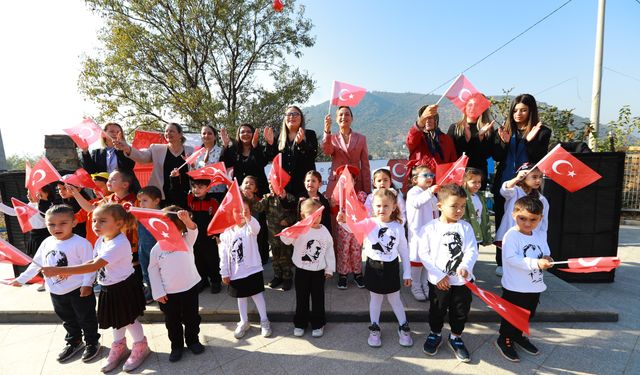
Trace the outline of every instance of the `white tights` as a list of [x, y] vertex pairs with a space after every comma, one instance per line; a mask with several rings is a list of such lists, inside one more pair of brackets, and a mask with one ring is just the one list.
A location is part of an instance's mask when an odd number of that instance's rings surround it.
[[136, 319], [133, 323], [121, 328], [117, 329], [113, 329], [113, 341], [117, 342], [125, 338], [126, 331], [128, 331], [132, 337], [134, 343], [142, 341], [144, 338], [144, 333], [143, 328], [141, 323]]
[[[393, 310], [400, 325], [406, 323], [406, 316], [405, 312], [404, 307], [400, 298], [400, 292], [398, 291], [386, 295], [387, 299]], [[385, 295], [372, 292], [370, 292], [370, 318], [372, 323], [379, 323], [380, 316], [381, 312], [382, 303]]]
[[[261, 321], [267, 321], [268, 319], [266, 309], [266, 304], [263, 291], [258, 294], [251, 296], [258, 310], [259, 315]], [[240, 321], [244, 324], [248, 323], [248, 296], [243, 298], [238, 298], [238, 305], [240, 316]]]

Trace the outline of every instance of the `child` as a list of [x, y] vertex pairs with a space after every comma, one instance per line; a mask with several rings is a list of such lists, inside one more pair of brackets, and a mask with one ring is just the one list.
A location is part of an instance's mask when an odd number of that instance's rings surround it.
[[[73, 196], [73, 191], [69, 188], [66, 187], [72, 185], [67, 185], [62, 181], [57, 181], [57, 188], [58, 194], [61, 199], [61, 204], [65, 204], [73, 209], [76, 221], [76, 224], [73, 229], [73, 233], [81, 237], [86, 238], [86, 228], [85, 224], [86, 220], [86, 215], [82, 214], [83, 210]], [[80, 190], [80, 194], [81, 194], [86, 198], [84, 199], [89, 199], [84, 190]]]
[[419, 233], [419, 257], [428, 272], [430, 306], [429, 315], [430, 332], [423, 346], [423, 351], [427, 354], [432, 356], [436, 354], [442, 341], [441, 333], [445, 317], [448, 313], [451, 330], [448, 342], [456, 357], [463, 362], [470, 362], [470, 356], [461, 337], [470, 309], [472, 297], [471, 292], [464, 284], [466, 279], [473, 279], [473, 268], [478, 256], [478, 251], [473, 230], [470, 224], [462, 220], [466, 204], [466, 193], [462, 187], [452, 184], [441, 186], [438, 192], [438, 205], [441, 215], [439, 219], [430, 221]]
[[115, 369], [128, 354], [125, 334], [128, 330], [134, 341], [131, 353], [122, 367], [123, 371], [131, 371], [140, 366], [150, 352], [142, 325], [137, 319], [145, 309], [145, 302], [142, 286], [135, 274], [131, 261], [131, 246], [127, 238], [122, 232], [129, 220], [133, 220], [121, 205], [113, 203], [107, 203], [95, 208], [92, 213], [93, 230], [99, 237], [95, 245], [93, 259], [81, 265], [69, 266], [43, 267], [42, 271], [47, 276], [90, 274], [97, 272], [97, 280], [102, 290], [99, 295], [97, 312], [100, 329], [113, 328], [113, 342], [106, 363], [101, 370], [107, 372]]
[[[353, 272], [354, 282], [359, 289], [365, 288], [364, 277], [362, 271], [362, 245], [356, 239], [353, 233], [341, 225], [335, 225], [333, 234], [335, 241], [336, 269], [338, 276], [337, 288], [341, 290], [347, 290], [348, 275]], [[333, 174], [339, 177], [346, 168], [354, 180], [360, 172], [358, 168], [350, 165], [345, 165], [338, 167]], [[336, 197], [337, 190], [334, 189], [332, 199], [332, 214], [337, 215], [340, 207]], [[365, 202], [367, 194], [363, 191], [358, 191], [357, 196], [359, 201]]]
[[297, 212], [299, 216], [301, 215], [300, 211], [301, 205], [307, 198], [311, 198], [320, 202], [324, 207], [322, 214], [321, 224], [331, 233], [331, 214], [329, 202], [325, 196], [318, 191], [322, 184], [322, 175], [317, 171], [313, 170], [307, 172], [305, 176], [304, 184], [306, 191], [302, 193], [298, 206]]
[[[96, 357], [100, 348], [98, 326], [95, 310], [96, 301], [92, 289], [95, 274], [86, 274], [67, 277], [45, 277], [45, 285], [50, 294], [55, 313], [63, 322], [63, 326], [67, 333], [65, 339], [67, 343], [56, 359], [61, 363], [68, 360], [83, 348], [82, 342], [83, 334], [86, 345], [82, 357], [82, 362], [87, 362]], [[73, 209], [65, 205], [56, 205], [47, 210], [45, 217], [45, 221], [51, 236], [44, 240], [33, 258], [34, 262], [13, 282], [13, 286], [21, 286], [37, 274], [41, 266], [73, 266], [82, 264], [92, 259], [93, 250], [91, 244], [85, 239], [71, 232], [75, 222]]]
[[[217, 242], [214, 236], [207, 235], [207, 228], [219, 206], [219, 202], [214, 198], [214, 194], [209, 191], [209, 186], [211, 182], [209, 179], [190, 179], [190, 192], [182, 199], [184, 205], [192, 214], [193, 220], [198, 227], [198, 232], [197, 239], [194, 245], [194, 251], [195, 265], [201, 278], [200, 287], [201, 292], [210, 286], [210, 292], [215, 295], [221, 291], [221, 279], [219, 271], [220, 260], [218, 250]], [[178, 170], [174, 169], [170, 178], [172, 192], [175, 192], [174, 196], [185, 196], [179, 192], [185, 191], [181, 186], [181, 178]]]
[[182, 357], [185, 341], [189, 350], [195, 355], [203, 353], [204, 347], [199, 341], [198, 336], [201, 318], [198, 312], [199, 307], [198, 298], [200, 278], [194, 262], [194, 244], [197, 240], [199, 228], [191, 219], [188, 211], [181, 209], [177, 206], [170, 206], [163, 209], [168, 217], [183, 234], [184, 240], [187, 244], [188, 251], [163, 251], [157, 243], [151, 251], [151, 257], [149, 265], [149, 274], [152, 285], [153, 297], [158, 303], [165, 316], [165, 323], [171, 343], [170, 362], [179, 361]]
[[264, 297], [263, 270], [257, 244], [257, 234], [260, 229], [258, 221], [252, 217], [248, 200], [243, 198], [243, 212], [233, 211], [234, 219], [242, 223], [225, 230], [220, 237], [220, 271], [223, 283], [229, 286], [228, 291], [229, 295], [238, 299], [238, 304], [240, 319], [234, 332], [234, 337], [238, 339], [243, 337], [250, 328], [247, 311], [248, 307], [248, 297], [252, 298], [258, 310], [261, 321], [261, 333], [263, 337], [269, 337], [272, 333], [266, 311], [266, 303]]
[[533, 165], [529, 163], [525, 163], [518, 168], [516, 175], [513, 179], [504, 182], [500, 189], [500, 194], [505, 198], [504, 209], [504, 215], [499, 227], [496, 232], [496, 260], [497, 264], [496, 273], [497, 276], [502, 276], [502, 249], [501, 242], [505, 233], [515, 224], [512, 214], [513, 208], [516, 201], [523, 196], [530, 195], [540, 200], [543, 204], [543, 215], [540, 223], [535, 229], [543, 238], [546, 242], [547, 235], [549, 202], [540, 192], [543, 173], [537, 168], [532, 169]]
[[[399, 273], [400, 269], [399, 258], [402, 260], [403, 286], [411, 286], [410, 269], [408, 247], [404, 229], [400, 216], [400, 211], [396, 203], [396, 192], [389, 189], [379, 188], [374, 194], [372, 205], [374, 215], [372, 220], [376, 225], [365, 238], [364, 243], [366, 258], [364, 280], [366, 287], [370, 292], [370, 313], [371, 325], [369, 329], [368, 344], [372, 347], [381, 347], [381, 336], [379, 321], [382, 303], [385, 295], [395, 314], [399, 324], [398, 333], [400, 346], [411, 347], [413, 343], [403, 304], [400, 298], [401, 281]], [[344, 222], [344, 214], [340, 213], [338, 221]]]
[[269, 250], [268, 233], [266, 219], [264, 212], [258, 212], [254, 210], [254, 203], [261, 199], [257, 195], [258, 190], [256, 177], [247, 174], [244, 178], [241, 184], [240, 189], [243, 196], [249, 200], [252, 214], [260, 224], [260, 231], [257, 240], [262, 263], [264, 265], [268, 263], [269, 257]]
[[466, 194], [467, 192], [466, 210], [463, 219], [472, 225], [476, 239], [478, 245], [483, 245], [487, 246], [494, 242], [490, 232], [491, 228], [488, 211], [485, 199], [483, 195], [477, 193], [482, 185], [483, 173], [480, 169], [474, 168], [467, 168], [464, 175], [463, 184]]
[[[147, 304], [154, 302], [148, 270], [150, 259], [151, 250], [156, 244], [156, 240], [144, 225], [138, 225], [138, 254], [143, 278], [145, 298]], [[138, 192], [137, 197], [138, 203], [141, 208], [154, 209], [160, 209], [160, 206], [162, 198], [162, 193], [159, 188], [150, 185], [143, 188]]]
[[414, 186], [407, 192], [407, 219], [409, 248], [410, 252], [412, 284], [411, 287], [411, 292], [414, 298], [418, 301], [427, 301], [428, 291], [427, 271], [423, 266], [418, 256], [418, 250], [419, 240], [417, 235], [420, 229], [430, 221], [434, 219], [438, 218], [437, 199], [435, 195], [437, 187], [433, 185], [435, 179], [435, 175], [426, 165], [421, 165], [413, 168], [411, 181]]
[[[294, 317], [294, 336], [300, 337], [304, 335], [305, 329], [310, 322], [313, 337], [321, 337], [324, 332], [324, 327], [326, 323], [324, 297], [324, 289], [325, 279], [331, 278], [335, 268], [335, 257], [333, 247], [333, 240], [328, 229], [321, 224], [321, 215], [313, 223], [308, 232], [295, 239], [281, 236], [282, 242], [289, 245], [293, 243], [294, 249], [292, 258], [295, 268], [296, 311]], [[311, 197], [301, 202], [300, 207], [302, 218], [306, 218], [322, 206], [321, 202]], [[312, 309], [310, 314], [309, 301], [311, 296]]]
[[257, 212], [264, 212], [266, 216], [269, 246], [272, 254], [272, 264], [274, 272], [274, 277], [269, 283], [269, 288], [275, 288], [282, 284], [282, 290], [286, 291], [290, 290], [293, 284], [293, 266], [291, 258], [293, 251], [293, 247], [285, 244], [274, 235], [296, 222], [296, 198], [285, 190], [279, 196], [274, 193], [271, 184], [269, 184], [271, 193], [264, 195], [262, 199], [253, 203], [253, 209]]
[[[530, 196], [520, 197], [514, 204], [512, 215], [516, 225], [508, 230], [503, 239], [503, 270], [502, 283], [503, 291], [502, 298], [531, 312], [529, 319], [533, 318], [539, 301], [540, 295], [546, 288], [543, 279], [543, 270], [552, 267], [549, 247], [542, 233], [535, 230], [543, 218], [544, 207], [542, 201]], [[503, 318], [499, 330], [500, 335], [495, 344], [503, 356], [513, 362], [519, 362], [519, 357], [513, 346], [513, 342], [517, 343], [523, 350], [533, 355], [538, 355], [539, 351], [522, 332]]]
[[397, 192], [397, 204], [401, 214], [401, 218], [403, 222], [406, 222], [406, 210], [405, 201], [402, 195], [402, 192], [398, 190], [393, 186], [391, 173], [389, 169], [383, 167], [378, 169], [374, 171], [373, 176], [373, 185], [374, 191], [368, 195], [364, 204], [370, 216], [372, 216], [372, 205], [373, 195], [377, 189], [383, 188], [386, 189], [391, 189]]

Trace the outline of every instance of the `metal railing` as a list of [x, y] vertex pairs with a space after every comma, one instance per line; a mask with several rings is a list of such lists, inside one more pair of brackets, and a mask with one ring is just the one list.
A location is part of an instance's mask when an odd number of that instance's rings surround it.
[[625, 159], [622, 200], [622, 211], [627, 211], [640, 212], [640, 150], [635, 150], [633, 148], [627, 152]]

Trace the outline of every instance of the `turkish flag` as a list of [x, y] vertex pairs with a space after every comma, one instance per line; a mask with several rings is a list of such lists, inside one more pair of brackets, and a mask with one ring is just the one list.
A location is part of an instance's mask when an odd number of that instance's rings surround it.
[[28, 184], [27, 188], [30, 192], [34, 194], [40, 190], [44, 186], [50, 183], [61, 180], [61, 177], [57, 170], [54, 168], [46, 157], [43, 157], [31, 168], [28, 179]]
[[63, 176], [61, 180], [63, 182], [77, 187], [93, 189], [94, 190], [99, 190], [98, 186], [97, 186], [89, 173], [83, 168], [79, 168], [77, 171], [72, 174]]
[[473, 113], [468, 114], [477, 118], [487, 109], [491, 106], [491, 102], [480, 93], [462, 73], [454, 82], [444, 94], [452, 103], [464, 113], [467, 102], [471, 99], [475, 99], [475, 105], [473, 108]]
[[106, 137], [106, 135], [102, 129], [90, 118], [85, 118], [82, 122], [75, 126], [71, 128], [63, 129], [63, 131], [69, 135], [79, 148], [86, 149], [92, 144], [99, 140], [104, 136]]
[[[31, 280], [27, 281], [27, 284], [33, 284], [37, 283], [40, 284], [44, 284], [44, 279], [38, 275], [35, 275]], [[9, 278], [7, 279], [0, 279], [0, 284], [11, 285], [14, 280], [15, 282], [16, 278]]]
[[194, 179], [207, 179], [211, 180], [210, 186], [225, 184], [229, 187], [232, 183], [227, 176], [227, 171], [223, 162], [217, 162], [195, 170], [187, 172], [187, 174]]
[[207, 231], [207, 235], [213, 235], [221, 233], [229, 227], [240, 224], [240, 221], [236, 221], [234, 215], [234, 211], [242, 212], [244, 207], [237, 180], [234, 179], [219, 207], [208, 226]]
[[287, 228], [286, 228], [275, 236], [282, 236], [290, 238], [296, 239], [300, 236], [308, 232], [312, 226], [313, 222], [320, 216], [321, 216], [325, 206], [321, 206], [315, 211], [304, 219]]
[[360, 87], [345, 83], [337, 81], [333, 81], [332, 90], [332, 95], [331, 104], [339, 106], [356, 106], [366, 94], [366, 89]]
[[348, 168], [344, 168], [339, 178], [333, 193], [333, 199], [338, 202], [345, 215], [345, 223], [355, 237], [359, 244], [362, 244], [365, 236], [375, 227], [375, 222], [368, 220], [368, 212], [356, 194], [352, 178]]
[[0, 212], [1, 212], [6, 215], [12, 216], [16, 216], [15, 210], [12, 208], [0, 202]]
[[574, 192], [587, 186], [600, 179], [600, 175], [565, 150], [558, 144], [545, 156], [535, 165], [547, 176], [570, 192]]
[[456, 162], [452, 163], [440, 164], [436, 165], [436, 184], [441, 185], [453, 183], [462, 186], [464, 177], [465, 170], [468, 162], [468, 158], [464, 153]]
[[274, 0], [273, 3], [273, 8], [276, 12], [280, 12], [283, 10], [284, 6], [284, 5], [281, 0]]
[[20, 226], [23, 233], [27, 233], [33, 229], [30, 219], [35, 215], [39, 214], [38, 210], [14, 198], [10, 198], [12, 203]]
[[565, 272], [576, 273], [608, 272], [616, 268], [620, 265], [621, 261], [618, 257], [589, 257], [587, 258], [568, 258], [567, 263], [569, 268], [560, 268], [558, 269]]
[[166, 144], [167, 142], [164, 137], [163, 133], [159, 132], [136, 130], [133, 137], [132, 146], [137, 149], [147, 149], [152, 144]]
[[390, 170], [392, 176], [392, 180], [400, 184], [404, 184], [406, 174], [410, 172], [410, 168], [407, 167], [407, 160], [403, 159], [390, 159], [387, 164]]
[[282, 154], [278, 153], [273, 159], [272, 163], [272, 167], [269, 174], [268, 179], [271, 184], [274, 193], [279, 196], [283, 192], [285, 187], [291, 179], [290, 175], [282, 168]]
[[0, 238], [0, 262], [7, 262], [17, 266], [26, 266], [32, 262], [32, 258], [28, 256], [9, 243]]
[[529, 321], [530, 311], [525, 309], [505, 300], [502, 298], [492, 293], [478, 287], [473, 283], [468, 282], [470, 281], [465, 281], [465, 285], [476, 295], [480, 298], [491, 308], [506, 320], [521, 331], [529, 335]]
[[180, 231], [177, 227], [166, 215], [166, 213], [160, 210], [138, 208], [136, 207], [130, 207], [128, 210], [131, 214], [135, 216], [138, 221], [148, 229], [151, 234], [157, 241], [161, 249], [165, 251], [187, 251], [188, 249]]
[[202, 147], [196, 150], [190, 155], [185, 159], [185, 163], [183, 164], [193, 164], [199, 156], [205, 153], [206, 152], [206, 148]]

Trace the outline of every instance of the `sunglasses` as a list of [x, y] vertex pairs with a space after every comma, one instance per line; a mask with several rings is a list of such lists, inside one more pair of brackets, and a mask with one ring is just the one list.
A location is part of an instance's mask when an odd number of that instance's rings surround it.
[[290, 112], [285, 114], [285, 117], [297, 117], [301, 115], [299, 112]]

